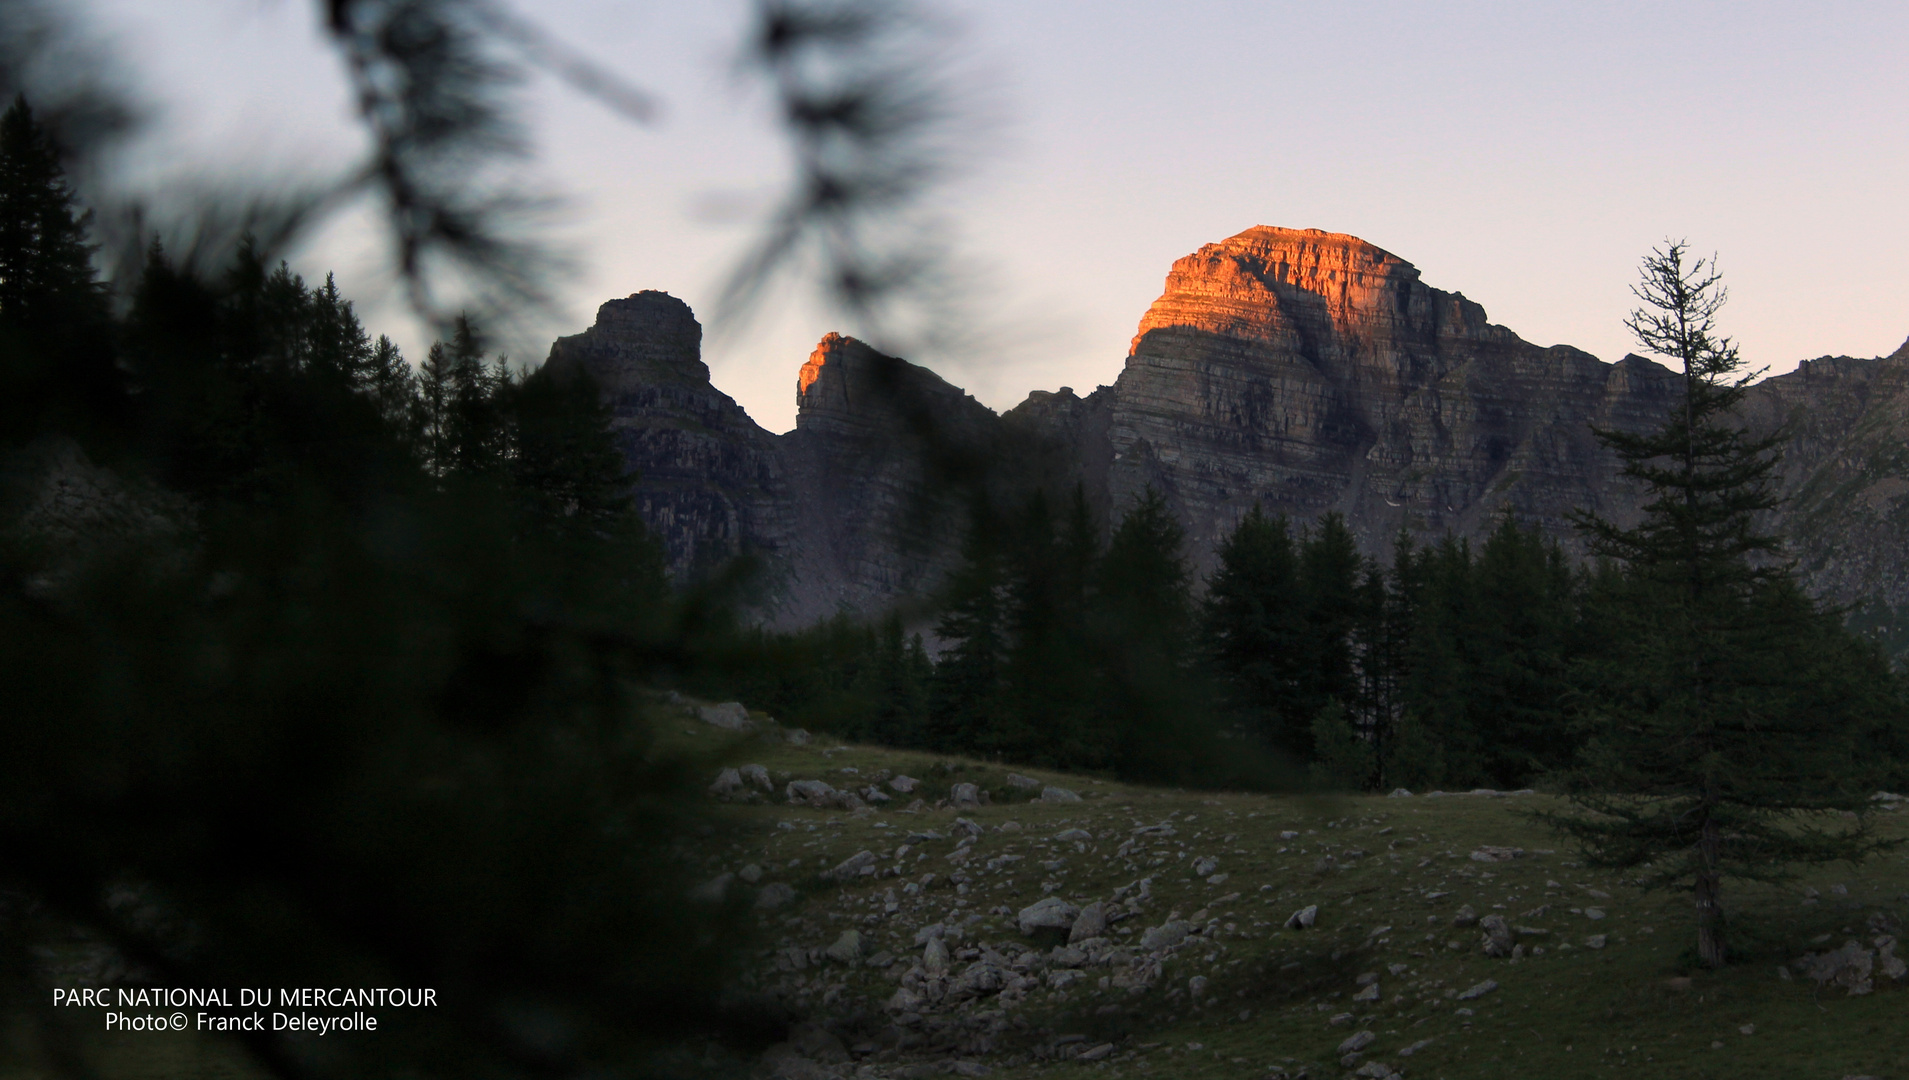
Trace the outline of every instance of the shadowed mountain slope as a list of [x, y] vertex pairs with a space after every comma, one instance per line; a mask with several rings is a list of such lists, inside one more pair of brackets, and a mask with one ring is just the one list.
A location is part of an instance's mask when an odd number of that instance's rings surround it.
[[[963, 508], [945, 495], [948, 479], [979, 477], [1002, 499], [1042, 486], [1061, 494], [1082, 483], [1098, 513], [1110, 520], [1149, 484], [1162, 491], [1187, 527], [1192, 557], [1204, 569], [1222, 537], [1254, 503], [1302, 522], [1339, 510], [1369, 553], [1382, 553], [1401, 526], [1424, 538], [1483, 535], [1507, 512], [1578, 547], [1567, 514], [1583, 506], [1622, 523], [1636, 519], [1637, 501], [1592, 426], [1639, 432], [1656, 425], [1679, 393], [1672, 371], [1634, 355], [1610, 365], [1570, 346], [1537, 347], [1489, 320], [1475, 301], [1426, 285], [1413, 265], [1354, 236], [1258, 226], [1178, 260], [1138, 328], [1118, 380], [1087, 395], [1039, 391], [1000, 417], [930, 372], [831, 333], [798, 372], [798, 427], [781, 437], [764, 431], [709, 383], [695, 320], [681, 301], [652, 291], [604, 304], [595, 327], [553, 346], [552, 361], [586, 365], [611, 399], [647, 518], [668, 543], [673, 570], [686, 577], [740, 552], [759, 553], [768, 569], [763, 614], [783, 626], [844, 610], [872, 612], [927, 594], [955, 559]], [[1820, 358], [1755, 386], [1742, 415], [1758, 431], [1789, 425], [1782, 476], [1787, 502], [1771, 524], [1789, 539], [1811, 589], [1880, 628], [1900, 626], [1909, 611], [1909, 345], [1884, 359]]]

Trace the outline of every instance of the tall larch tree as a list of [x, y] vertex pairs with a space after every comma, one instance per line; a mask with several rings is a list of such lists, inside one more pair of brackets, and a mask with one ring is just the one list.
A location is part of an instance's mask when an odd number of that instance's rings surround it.
[[1775, 538], [1757, 529], [1757, 516], [1777, 505], [1772, 482], [1779, 434], [1752, 435], [1731, 415], [1748, 381], [1735, 345], [1717, 332], [1717, 315], [1727, 297], [1712, 259], [1691, 259], [1683, 242], [1652, 251], [1634, 292], [1643, 303], [1626, 322], [1640, 344], [1679, 368], [1682, 399], [1658, 429], [1642, 434], [1598, 432], [1623, 463], [1623, 474], [1648, 493], [1642, 521], [1628, 529], [1588, 514], [1579, 519], [1595, 554], [1615, 560], [1628, 572], [1610, 620], [1617, 638], [1580, 674], [1586, 742], [1572, 788], [1578, 814], [1551, 814], [1548, 819], [1575, 838], [1593, 865], [1643, 869], [1646, 884], [1689, 890], [1694, 900], [1697, 956], [1712, 968], [1728, 962], [1724, 880], [1779, 881], [1797, 864], [1859, 859], [1886, 844], [1871, 833], [1866, 813], [1878, 766], [1859, 752], [1878, 720], [1869, 709], [1840, 626], [1802, 595]]

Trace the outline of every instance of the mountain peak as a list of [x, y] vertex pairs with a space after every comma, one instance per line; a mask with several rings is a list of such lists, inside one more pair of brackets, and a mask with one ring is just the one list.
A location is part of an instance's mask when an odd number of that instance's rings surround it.
[[1478, 337], [1487, 333], [1484, 310], [1461, 296], [1426, 287], [1414, 265], [1355, 236], [1312, 229], [1294, 229], [1259, 225], [1175, 261], [1161, 296], [1142, 318], [1128, 355], [1140, 353], [1147, 334], [1159, 330], [1187, 331], [1267, 342], [1282, 350], [1296, 348], [1301, 340], [1325, 332], [1337, 337], [1430, 339], [1449, 332]]

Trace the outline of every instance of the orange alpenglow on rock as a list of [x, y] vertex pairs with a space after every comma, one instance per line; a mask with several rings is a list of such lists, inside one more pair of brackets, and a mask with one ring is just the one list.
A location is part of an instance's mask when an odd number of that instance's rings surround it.
[[821, 376], [831, 357], [842, 352], [849, 340], [836, 332], [829, 332], [821, 340], [800, 369], [798, 375], [798, 409], [803, 405], [809, 389]]

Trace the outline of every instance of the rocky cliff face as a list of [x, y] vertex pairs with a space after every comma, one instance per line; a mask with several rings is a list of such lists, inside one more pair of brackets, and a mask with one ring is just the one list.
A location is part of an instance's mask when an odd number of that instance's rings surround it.
[[759, 611], [779, 625], [802, 625], [841, 611], [880, 611], [900, 599], [928, 593], [953, 561], [963, 508], [932, 496], [945, 476], [975, 469], [990, 456], [999, 422], [993, 412], [925, 369], [877, 353], [859, 341], [830, 333], [798, 373], [798, 429], [780, 437], [758, 427], [732, 399], [714, 388], [700, 356], [701, 329], [687, 305], [664, 292], [646, 291], [603, 304], [592, 328], [554, 343], [548, 363], [579, 366], [591, 375], [614, 410], [616, 439], [637, 476], [633, 490], [645, 520], [666, 546], [670, 568], [677, 581], [698, 580], [739, 555], [753, 556], [760, 570], [756, 598]]
[[1507, 510], [1563, 536], [1570, 508], [1585, 507], [1622, 519], [1633, 501], [1614, 486], [1615, 464], [1591, 434], [1590, 423], [1632, 430], [1655, 423], [1672, 396], [1668, 371], [1634, 357], [1612, 366], [1571, 347], [1538, 348], [1486, 320], [1484, 309], [1461, 295], [1427, 287], [1410, 264], [1357, 238], [1340, 234], [1257, 227], [1177, 261], [1162, 295], [1142, 320], [1110, 402], [1110, 500], [1119, 507], [1150, 483], [1180, 508], [1197, 551], [1208, 552], [1254, 502], [1302, 521], [1340, 510], [1370, 550], [1384, 546], [1401, 525], [1424, 534], [1477, 534]]
[[1877, 359], [1826, 357], [1801, 363], [1796, 370], [1754, 385], [1744, 408], [1745, 421], [1756, 431], [1788, 430], [1780, 472], [1786, 502], [1770, 525], [1785, 538], [1812, 593], [1852, 608], [1852, 623], [1881, 638], [1892, 653], [1909, 653], [1909, 341], [1893, 354]]
[[665, 544], [672, 573], [681, 581], [706, 573], [737, 555], [752, 554], [779, 566], [789, 562], [804, 547], [794, 521], [785, 464], [774, 437], [757, 426], [734, 400], [712, 387], [707, 366], [700, 359], [701, 328], [687, 304], [663, 292], [645, 291], [601, 305], [594, 325], [582, 333], [555, 341], [547, 364], [582, 367], [594, 379], [614, 411], [617, 443], [639, 476], [633, 492], [646, 522]]
[[[1412, 264], [1350, 235], [1257, 226], [1175, 262], [1162, 295], [1142, 319], [1119, 379], [1087, 396], [1039, 391], [1000, 418], [930, 372], [830, 334], [798, 372], [798, 429], [781, 437], [764, 432], [707, 381], [695, 321], [681, 301], [653, 292], [605, 304], [593, 329], [556, 343], [552, 361], [585, 363], [614, 402], [648, 519], [664, 536], [679, 574], [742, 551], [758, 551], [775, 570], [770, 614], [783, 624], [844, 610], [876, 611], [929, 590], [955, 559], [962, 508], [935, 497], [950, 476], [976, 477], [1007, 499], [1038, 484], [1060, 492], [1079, 484], [1109, 521], [1148, 484], [1162, 490], [1187, 524], [1193, 558], [1206, 567], [1219, 540], [1254, 503], [1304, 522], [1336, 509], [1374, 555], [1403, 527], [1423, 537], [1482, 535], [1507, 511], [1576, 545], [1568, 513], [1586, 507], [1620, 522], [1635, 519], [1638, 503], [1591, 426], [1637, 431], [1656, 425], [1679, 391], [1672, 371], [1634, 355], [1611, 365], [1569, 346], [1541, 348], [1490, 322], [1478, 303], [1424, 284]], [[1839, 603], [1866, 603], [1877, 622], [1909, 615], [1909, 345], [1887, 359], [1823, 358], [1754, 388], [1744, 420], [1761, 431], [1789, 424], [1783, 480], [1790, 501], [1771, 524], [1790, 538], [1812, 590]]]
[[791, 611], [882, 610], [900, 599], [928, 594], [952, 565], [966, 512], [947, 481], [977, 472], [991, 456], [999, 424], [995, 413], [926, 369], [878, 353], [860, 341], [832, 333], [825, 336], [797, 374], [798, 427], [779, 440], [794, 477], [801, 516], [829, 568], [825, 587], [804, 586], [785, 593]]

